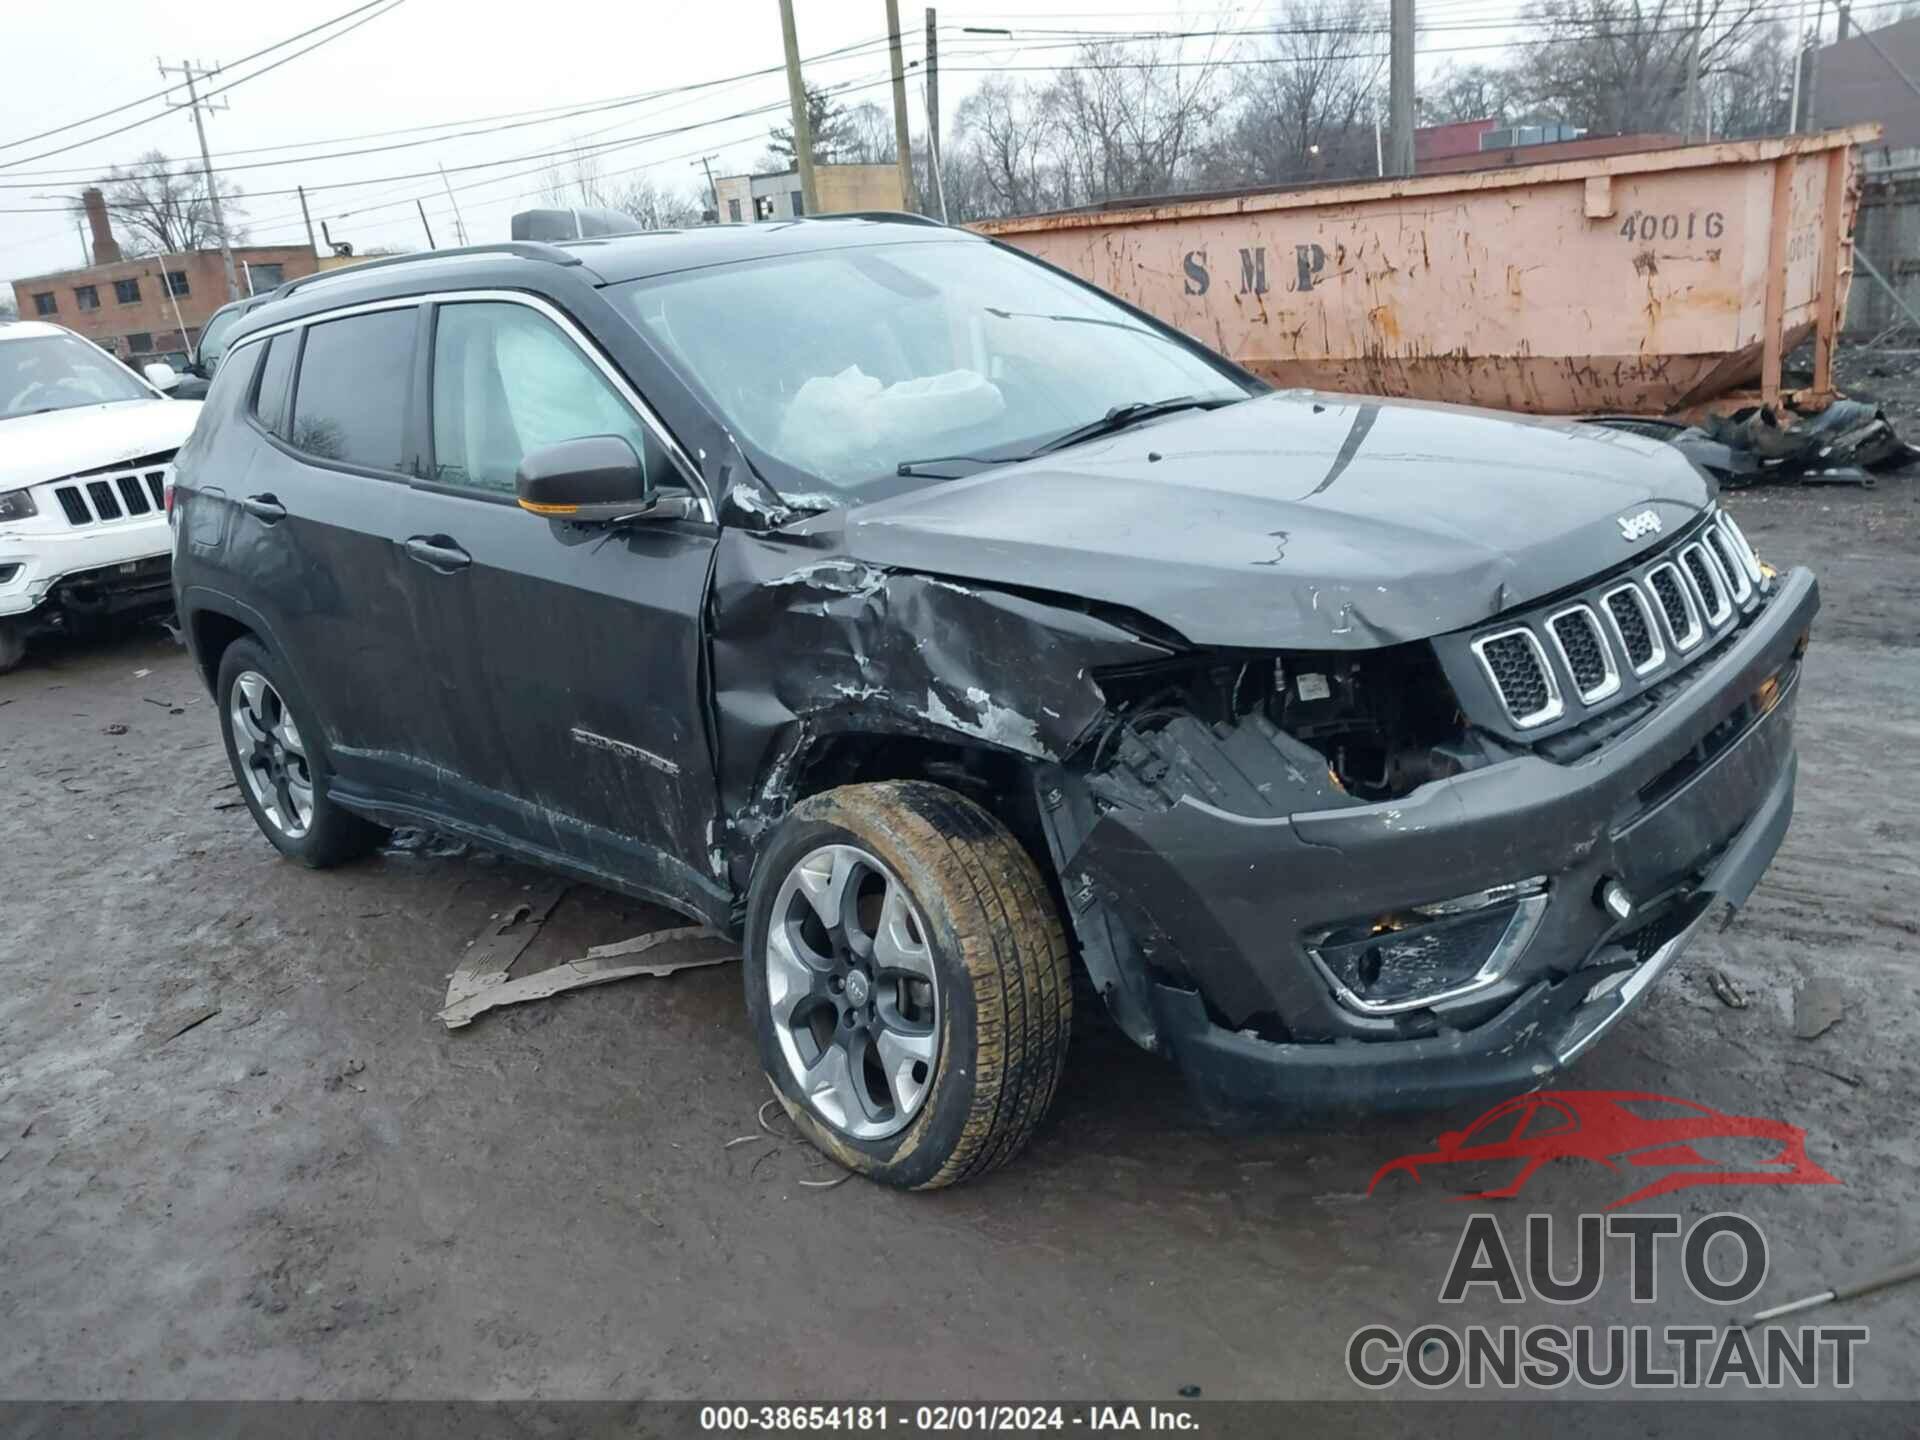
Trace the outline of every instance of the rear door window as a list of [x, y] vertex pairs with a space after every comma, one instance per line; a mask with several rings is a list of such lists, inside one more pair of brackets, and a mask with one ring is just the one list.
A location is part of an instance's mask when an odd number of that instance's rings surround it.
[[375, 312], [309, 325], [299, 368], [288, 436], [293, 446], [318, 458], [387, 471], [403, 471], [407, 452], [406, 411], [411, 384], [416, 311], [410, 308]]

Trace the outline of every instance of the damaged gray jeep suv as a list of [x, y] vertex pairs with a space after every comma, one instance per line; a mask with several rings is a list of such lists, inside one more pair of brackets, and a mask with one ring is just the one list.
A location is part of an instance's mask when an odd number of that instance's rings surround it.
[[1615, 428], [1268, 388], [1188, 338], [1067, 275], [975, 235], [897, 217], [848, 217], [426, 254], [296, 281], [242, 318], [177, 472], [171, 507], [177, 601], [247, 803], [271, 843], [312, 866], [359, 856], [391, 825], [424, 824], [691, 915], [738, 938], [759, 1060], [800, 1129], [844, 1165], [901, 1187], [948, 1185], [1006, 1162], [1039, 1125], [1064, 1071], [1076, 985], [1140, 1046], [1171, 1058], [1207, 1110], [1298, 1115], [1431, 1104], [1539, 1085], [1578, 1057], [1648, 989], [1711, 912], [1744, 901], [1782, 839], [1792, 808], [1794, 691], [1818, 596], [1812, 575], [1766, 568], [1678, 451]]

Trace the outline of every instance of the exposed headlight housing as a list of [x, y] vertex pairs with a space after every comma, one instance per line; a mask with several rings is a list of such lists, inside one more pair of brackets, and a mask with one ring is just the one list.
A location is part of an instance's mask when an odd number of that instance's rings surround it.
[[1535, 877], [1360, 922], [1332, 927], [1305, 936], [1308, 953], [1342, 1006], [1373, 1018], [1400, 1014], [1472, 995], [1499, 982], [1530, 942], [1547, 905], [1545, 878]]
[[0, 493], [0, 523], [25, 519], [34, 516], [39, 512], [29, 489], [17, 489]]

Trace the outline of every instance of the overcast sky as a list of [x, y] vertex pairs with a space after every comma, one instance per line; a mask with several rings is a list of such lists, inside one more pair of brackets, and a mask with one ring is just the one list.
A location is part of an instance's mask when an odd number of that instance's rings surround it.
[[[424, 245], [417, 196], [441, 246], [454, 243], [453, 207], [437, 176], [404, 178], [446, 165], [470, 240], [506, 239], [510, 213], [538, 203], [546, 154], [575, 144], [616, 145], [599, 162], [611, 177], [644, 169], [662, 186], [703, 187], [697, 156], [713, 153], [716, 175], [749, 169], [779, 115], [740, 115], [785, 100], [780, 73], [479, 136], [364, 135], [456, 121], [519, 123], [486, 117], [616, 100], [778, 66], [783, 56], [776, 0], [549, 0], [498, 5], [467, 0], [407, 0], [356, 30], [232, 91], [207, 123], [215, 162], [245, 193], [243, 220], [254, 243], [299, 243], [306, 237], [295, 195], [269, 193], [306, 185], [314, 221], [362, 250], [385, 244]], [[168, 6], [145, 0], [96, 0], [88, 5], [12, 0], [4, 26], [7, 79], [0, 87], [0, 146], [159, 89], [156, 57], [223, 65], [353, 7], [355, 0], [307, 0], [278, 6], [253, 0], [199, 0]], [[996, 66], [1046, 64], [1063, 57], [1059, 29], [1127, 30], [1257, 24], [1271, 7], [1255, 2], [1161, 0], [977, 0], [939, 5], [942, 109], [949, 125], [960, 98]], [[74, 223], [57, 208], [90, 177], [157, 147], [185, 164], [197, 150], [186, 110], [56, 156], [32, 157], [158, 110], [158, 101], [97, 124], [0, 152], [0, 280], [71, 267], [82, 260]], [[888, 101], [885, 0], [796, 0], [802, 55], [854, 50], [807, 64], [809, 82], [863, 84], [847, 98]], [[925, 4], [902, 0], [908, 62], [923, 55]], [[1461, 12], [1511, 13], [1509, 0], [1437, 0]], [[432, 142], [347, 158], [313, 158], [335, 151], [423, 140]], [[918, 68], [909, 71], [914, 131], [924, 124]], [[958, 26], [1012, 27], [1014, 38], [960, 34]], [[315, 141], [300, 152], [234, 153]], [[460, 169], [511, 157], [522, 162], [488, 169]]]

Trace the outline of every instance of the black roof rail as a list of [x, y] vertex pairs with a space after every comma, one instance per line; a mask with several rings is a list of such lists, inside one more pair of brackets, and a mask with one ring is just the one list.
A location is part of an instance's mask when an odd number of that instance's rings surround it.
[[857, 219], [914, 224], [939, 228], [951, 228], [939, 219], [913, 212], [878, 210], [860, 210], [856, 211], [826, 212], [810, 216], [798, 217], [804, 219]]
[[505, 241], [367, 259], [351, 265], [323, 270], [286, 282], [273, 292], [274, 298], [285, 298], [317, 281], [333, 277], [362, 274], [376, 269], [458, 256], [482, 254], [501, 254], [565, 266], [577, 266], [583, 263], [580, 257], [556, 245], [530, 241]]

